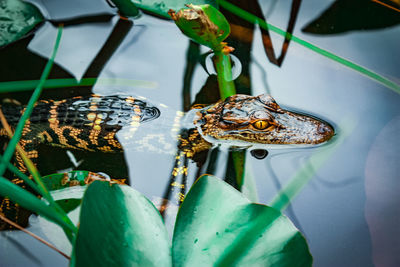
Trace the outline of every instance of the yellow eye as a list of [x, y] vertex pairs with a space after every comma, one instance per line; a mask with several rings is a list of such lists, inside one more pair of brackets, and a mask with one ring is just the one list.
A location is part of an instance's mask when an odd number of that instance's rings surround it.
[[252, 124], [254, 128], [258, 129], [259, 130], [263, 130], [267, 128], [269, 124], [267, 121], [261, 120], [259, 120], [257, 121]]

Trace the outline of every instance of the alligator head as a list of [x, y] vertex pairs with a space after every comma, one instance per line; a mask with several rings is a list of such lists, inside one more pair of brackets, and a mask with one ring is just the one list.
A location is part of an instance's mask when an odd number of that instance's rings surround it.
[[282, 109], [271, 96], [267, 95], [251, 96], [238, 94], [230, 97], [225, 100], [199, 110], [196, 118], [195, 123], [199, 131], [206, 140], [212, 143], [229, 140], [233, 143], [280, 144], [320, 144], [330, 139], [334, 134], [334, 130], [328, 123], [316, 118]]

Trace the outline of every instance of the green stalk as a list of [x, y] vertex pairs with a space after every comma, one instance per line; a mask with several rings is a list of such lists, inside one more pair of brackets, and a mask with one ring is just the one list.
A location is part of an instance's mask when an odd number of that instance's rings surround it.
[[14, 202], [18, 203], [18, 204], [27, 209], [34, 211], [59, 225], [64, 228], [74, 233], [77, 233], [77, 229], [72, 223], [72, 225], [65, 221], [65, 219], [57, 212], [52, 208], [46, 205], [43, 201], [39, 200], [36, 196], [22, 188], [14, 184], [4, 177], [0, 176], [0, 195], [7, 197]]
[[236, 176], [236, 181], [240, 191], [244, 183], [245, 175], [245, 165], [246, 155], [246, 151], [242, 150], [238, 151], [232, 151], [232, 157], [234, 165]]
[[219, 86], [220, 96], [222, 100], [232, 95], [236, 94], [235, 86], [233, 81], [232, 78], [232, 74], [230, 56], [225, 54], [221, 51], [218, 51], [214, 50], [214, 59], [213, 57], [215, 68], [216, 68], [218, 84]]
[[[48, 79], [44, 84], [43, 88], [47, 89], [50, 88], [71, 87], [86, 86], [91, 86], [95, 84], [104, 86], [108, 85], [131, 86], [135, 87], [153, 88], [157, 88], [157, 83], [152, 81], [146, 81], [129, 79], [113, 78], [83, 78], [78, 82], [72, 78], [65, 79]], [[0, 93], [8, 92], [10, 91], [14, 92], [21, 91], [26, 91], [36, 87], [41, 80], [25, 80], [23, 81], [18, 81], [0, 82]]]
[[[9, 162], [14, 152], [15, 148], [21, 137], [23, 128], [24, 128], [26, 122], [29, 118], [32, 112], [35, 103], [38, 99], [40, 95], [43, 88], [43, 85], [49, 74], [51, 70], [59, 45], [61, 37], [63, 27], [59, 25], [57, 37], [53, 50], [52, 54], [49, 60], [46, 65], [44, 70], [41, 76], [40, 81], [38, 85], [34, 91], [29, 101], [25, 111], [18, 123], [13, 136], [10, 141], [5, 151], [3, 156], [5, 161]], [[2, 176], [6, 169], [6, 164], [3, 162], [0, 166], [0, 176]]]
[[[38, 172], [33, 163], [22, 152], [21, 154], [28, 169], [39, 186], [33, 186], [35, 190], [39, 190], [42, 195], [49, 202], [50, 207], [46, 205], [32, 194], [2, 177], [20, 139], [26, 122], [29, 118], [33, 110], [34, 106], [40, 95], [46, 80], [51, 70], [60, 43], [63, 27], [64, 26], [59, 26], [57, 35], [52, 54], [48, 61], [42, 74], [40, 80], [31, 97], [25, 110], [18, 123], [13, 136], [10, 141], [2, 158], [2, 162], [0, 166], [0, 195], [7, 196], [13, 201], [28, 209], [32, 210], [39, 213], [60, 225], [64, 230], [68, 238], [73, 242], [73, 233], [77, 233], [77, 229], [70, 219], [54, 200], [41, 180]], [[32, 186], [30, 182], [28, 185]]]

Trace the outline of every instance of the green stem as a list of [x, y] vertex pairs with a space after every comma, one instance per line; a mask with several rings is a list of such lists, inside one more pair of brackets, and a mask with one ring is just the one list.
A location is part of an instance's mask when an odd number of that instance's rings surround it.
[[[157, 87], [157, 83], [152, 81], [147, 81], [127, 79], [115, 78], [85, 78], [81, 79], [79, 83], [74, 79], [72, 78], [65, 79], [49, 79], [45, 82], [43, 87], [46, 89], [51, 88], [70, 87], [87, 86], [91, 86], [95, 84], [100, 85], [106, 86], [110, 85], [127, 86], [137, 87], [152, 88], [152, 89]], [[27, 91], [37, 87], [40, 80], [25, 80], [23, 81], [18, 81], [0, 82], [0, 93], [8, 92], [10, 91], [14, 92], [21, 91]]]
[[230, 56], [223, 53], [221, 52], [223, 51], [214, 51], [214, 55], [213, 59], [217, 74], [218, 85], [219, 85], [220, 96], [222, 100], [232, 95], [236, 94], [236, 91], [234, 83], [232, 79], [232, 74]]
[[246, 151], [242, 150], [240, 151], [232, 151], [232, 157], [234, 165], [236, 176], [236, 180], [239, 190], [241, 190], [244, 182], [245, 176], [245, 169]]

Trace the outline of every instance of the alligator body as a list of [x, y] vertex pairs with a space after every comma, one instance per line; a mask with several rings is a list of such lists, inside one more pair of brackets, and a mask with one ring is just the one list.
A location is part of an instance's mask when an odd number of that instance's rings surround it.
[[[180, 123], [182, 129], [177, 136], [178, 148], [186, 158], [193, 158], [197, 153], [209, 149], [211, 146], [226, 143], [230, 145], [248, 147], [252, 145], [260, 146], [271, 145], [313, 145], [322, 143], [330, 139], [334, 135], [334, 130], [328, 123], [312, 117], [291, 112], [280, 108], [273, 98], [267, 95], [254, 96], [240, 95], [235, 95], [209, 106], [191, 109]], [[117, 132], [126, 126], [134, 130], [144, 123], [157, 119], [160, 115], [160, 109], [143, 100], [131, 97], [93, 95], [86, 97], [77, 97], [60, 101], [42, 100], [35, 105], [33, 112], [23, 131], [20, 144], [34, 163], [38, 157], [37, 144], [46, 144], [71, 149], [76, 149], [88, 151], [115, 152], [122, 152], [122, 147], [116, 136]], [[1, 109], [10, 125], [15, 127], [25, 107], [10, 105], [2, 105]], [[18, 218], [18, 213], [8, 199], [2, 199], [0, 206], [0, 211], [22, 225], [26, 224], [27, 216]], [[17, 153], [16, 158], [16, 166], [25, 173], [29, 174], [21, 158]], [[18, 177], [12, 181], [25, 187], [24, 183]], [[0, 127], [0, 136], [7, 137], [5, 129]], [[177, 123], [171, 120], [170, 124]]]
[[[43, 143], [60, 147], [90, 151], [117, 152], [122, 151], [122, 148], [116, 139], [115, 134], [124, 126], [137, 127], [142, 123], [158, 118], [160, 114], [159, 109], [143, 101], [130, 97], [108, 96], [94, 96], [87, 97], [79, 97], [58, 101], [52, 101], [42, 100], [35, 105], [33, 112], [23, 131], [22, 142], [27, 141], [32, 144]], [[6, 106], [1, 108], [5, 116], [10, 125], [15, 126], [24, 110], [24, 107]], [[6, 134], [3, 129], [2, 135]]]

